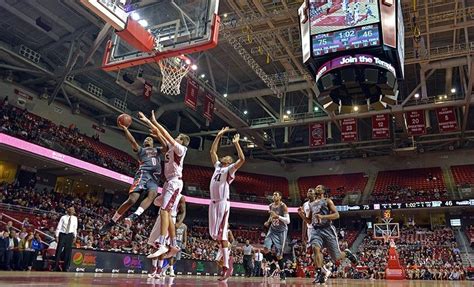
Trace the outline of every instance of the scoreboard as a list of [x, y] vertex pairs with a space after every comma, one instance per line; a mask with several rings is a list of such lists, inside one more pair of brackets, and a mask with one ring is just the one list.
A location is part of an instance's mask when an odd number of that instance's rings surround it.
[[311, 44], [313, 56], [319, 56], [341, 51], [378, 46], [380, 45], [380, 39], [379, 26], [373, 24], [360, 27], [357, 27], [340, 31], [319, 34], [312, 36]]

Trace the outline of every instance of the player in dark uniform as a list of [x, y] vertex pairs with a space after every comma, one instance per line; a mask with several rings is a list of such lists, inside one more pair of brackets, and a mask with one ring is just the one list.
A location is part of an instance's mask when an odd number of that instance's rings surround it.
[[131, 215], [125, 219], [126, 225], [130, 226], [132, 221], [142, 214], [151, 204], [157, 195], [158, 187], [160, 183], [161, 171], [161, 158], [160, 160], [161, 147], [155, 149], [153, 139], [154, 138], [148, 137], [143, 141], [143, 147], [139, 146], [133, 136], [129, 131], [127, 127], [119, 124], [119, 125], [124, 131], [127, 139], [131, 144], [133, 151], [136, 152], [139, 163], [139, 167], [135, 175], [133, 183], [129, 190], [129, 197], [117, 210], [111, 220], [102, 227], [99, 232], [101, 235], [105, 235], [118, 221], [127, 210], [134, 205], [140, 196], [140, 193], [147, 192], [147, 196], [142, 201], [137, 210]]
[[340, 250], [338, 240], [338, 235], [332, 221], [339, 218], [339, 214], [332, 200], [324, 197], [324, 186], [318, 185], [315, 190], [316, 200], [310, 204], [310, 213], [307, 217], [302, 206], [298, 209], [298, 213], [305, 222], [313, 225], [313, 229], [310, 236], [310, 244], [312, 245], [314, 257], [314, 262], [316, 273], [314, 283], [325, 283], [327, 277], [322, 273], [323, 261], [322, 248], [326, 247], [329, 254], [333, 261], [341, 260], [347, 257], [353, 264], [356, 264], [358, 260], [348, 248], [342, 252]]
[[[269, 211], [270, 215], [268, 220], [263, 224], [269, 229], [265, 238], [263, 254], [267, 262], [272, 262], [275, 256], [278, 262], [278, 266], [280, 271], [280, 279], [285, 280], [284, 266], [283, 261], [283, 253], [286, 242], [288, 227], [290, 220], [286, 204], [281, 201], [282, 194], [277, 191], [273, 193], [273, 203], [269, 205]], [[271, 249], [275, 248], [275, 252], [273, 255]]]

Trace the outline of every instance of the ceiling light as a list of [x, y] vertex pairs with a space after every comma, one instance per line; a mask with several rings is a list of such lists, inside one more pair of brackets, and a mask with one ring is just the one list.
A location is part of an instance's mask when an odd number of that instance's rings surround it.
[[314, 107], [314, 111], [317, 111], [315, 112], [319, 111], [319, 107], [315, 106], [317, 107]]
[[147, 27], [148, 25], [148, 24], [147, 20], [143, 19], [141, 20], [139, 20], [138, 23], [143, 27]]
[[444, 99], [443, 98], [442, 94], [441, 96], [440, 94], [438, 98], [440, 99], [438, 100], [440, 100]]
[[444, 95], [444, 99], [447, 99], [449, 97], [446, 95]]
[[284, 116], [283, 114], [283, 119], [286, 120], [290, 117], [289, 116], [285, 114]]
[[420, 96], [420, 94], [419, 93], [415, 93], [414, 96], [415, 98], [419, 98]]
[[227, 18], [228, 16], [227, 12], [226, 14], [225, 12], [223, 15], [224, 18]]
[[359, 110], [358, 106], [354, 106], [353, 109], [354, 111], [358, 111]]
[[249, 140], [248, 139], [246, 136], [242, 139], [245, 141]]
[[226, 93], [224, 93], [223, 96], [225, 98], [229, 95]]
[[195, 71], [195, 69], [196, 71], [198, 67], [196, 66], [198, 65], [193, 64], [192, 66], [191, 64], [191, 69]]
[[138, 21], [140, 19], [140, 15], [138, 13], [134, 12], [131, 13], [131, 17], [134, 21]]
[[206, 76], [204, 73], [200, 75], [201, 78], [205, 78]]
[[287, 110], [286, 113], [288, 115], [292, 114], [291, 113], [291, 110]]
[[456, 93], [456, 89], [455, 88], [451, 88], [451, 93], [454, 93], [452, 94]]
[[247, 112], [249, 111], [245, 110], [243, 111], [244, 115], [247, 115], [249, 113]]
[[185, 59], [185, 63], [188, 65], [190, 65], [191, 64], [191, 60], [189, 59]]

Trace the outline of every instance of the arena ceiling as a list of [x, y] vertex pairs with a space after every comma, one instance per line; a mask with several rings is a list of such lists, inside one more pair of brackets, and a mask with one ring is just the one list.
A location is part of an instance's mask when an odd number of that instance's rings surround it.
[[[474, 52], [474, 2], [466, 0], [417, 0], [415, 13], [412, 0], [402, 0], [405, 25], [405, 81], [401, 82], [398, 105], [391, 109], [350, 115], [359, 117], [360, 141], [356, 143], [339, 143], [338, 120], [346, 116], [323, 111], [314, 98], [314, 82], [302, 63], [297, 10], [303, 1], [283, 0], [221, 0], [219, 14], [223, 17], [218, 48], [190, 56], [200, 65], [194, 78], [218, 95], [215, 120], [208, 125], [201, 114], [186, 109], [183, 104], [183, 95], [176, 97], [166, 96], [155, 91], [151, 101], [146, 101], [142, 96], [142, 81], [126, 84], [117, 73], [104, 72], [100, 68], [105, 43], [112, 33], [111, 28], [74, 0], [0, 0], [0, 70], [5, 77], [13, 76], [15, 81], [41, 92], [46, 91], [51, 100], [60, 101], [98, 121], [112, 126], [121, 110], [112, 104], [112, 98], [125, 101], [129, 112], [148, 111], [161, 108], [161, 119], [171, 131], [179, 125], [181, 131], [197, 137], [211, 136], [224, 125], [230, 125], [246, 136], [249, 141], [248, 151], [253, 157], [284, 162], [300, 162], [370, 156], [409, 152], [464, 148], [473, 146], [474, 113], [469, 113], [474, 75], [471, 56]], [[407, 135], [403, 112], [415, 109], [433, 109], [442, 105], [457, 105], [461, 131], [449, 134], [439, 134], [435, 112], [430, 112], [431, 126], [427, 135], [413, 139]], [[332, 138], [324, 148], [308, 149], [308, 123], [332, 122]], [[392, 136], [390, 140], [371, 140], [371, 127], [370, 116], [377, 113], [388, 113], [393, 117]], [[144, 68], [143, 78], [156, 83], [161, 80], [158, 65], [149, 65]], [[22, 44], [41, 55], [38, 64], [27, 60], [18, 53]], [[415, 25], [420, 29], [422, 39], [419, 56], [415, 57], [413, 35]], [[137, 132], [146, 133], [144, 127], [135, 124]], [[282, 118], [289, 109], [292, 113], [287, 119]], [[439, 95], [447, 96], [440, 104]]]

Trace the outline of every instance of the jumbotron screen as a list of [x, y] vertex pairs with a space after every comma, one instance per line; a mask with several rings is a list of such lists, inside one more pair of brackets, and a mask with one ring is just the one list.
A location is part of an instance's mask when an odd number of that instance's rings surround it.
[[311, 30], [311, 35], [315, 35], [325, 33], [352, 28], [362, 26], [378, 23], [380, 20], [380, 16], [378, 8], [378, 0], [310, 0], [310, 6], [309, 10]]

